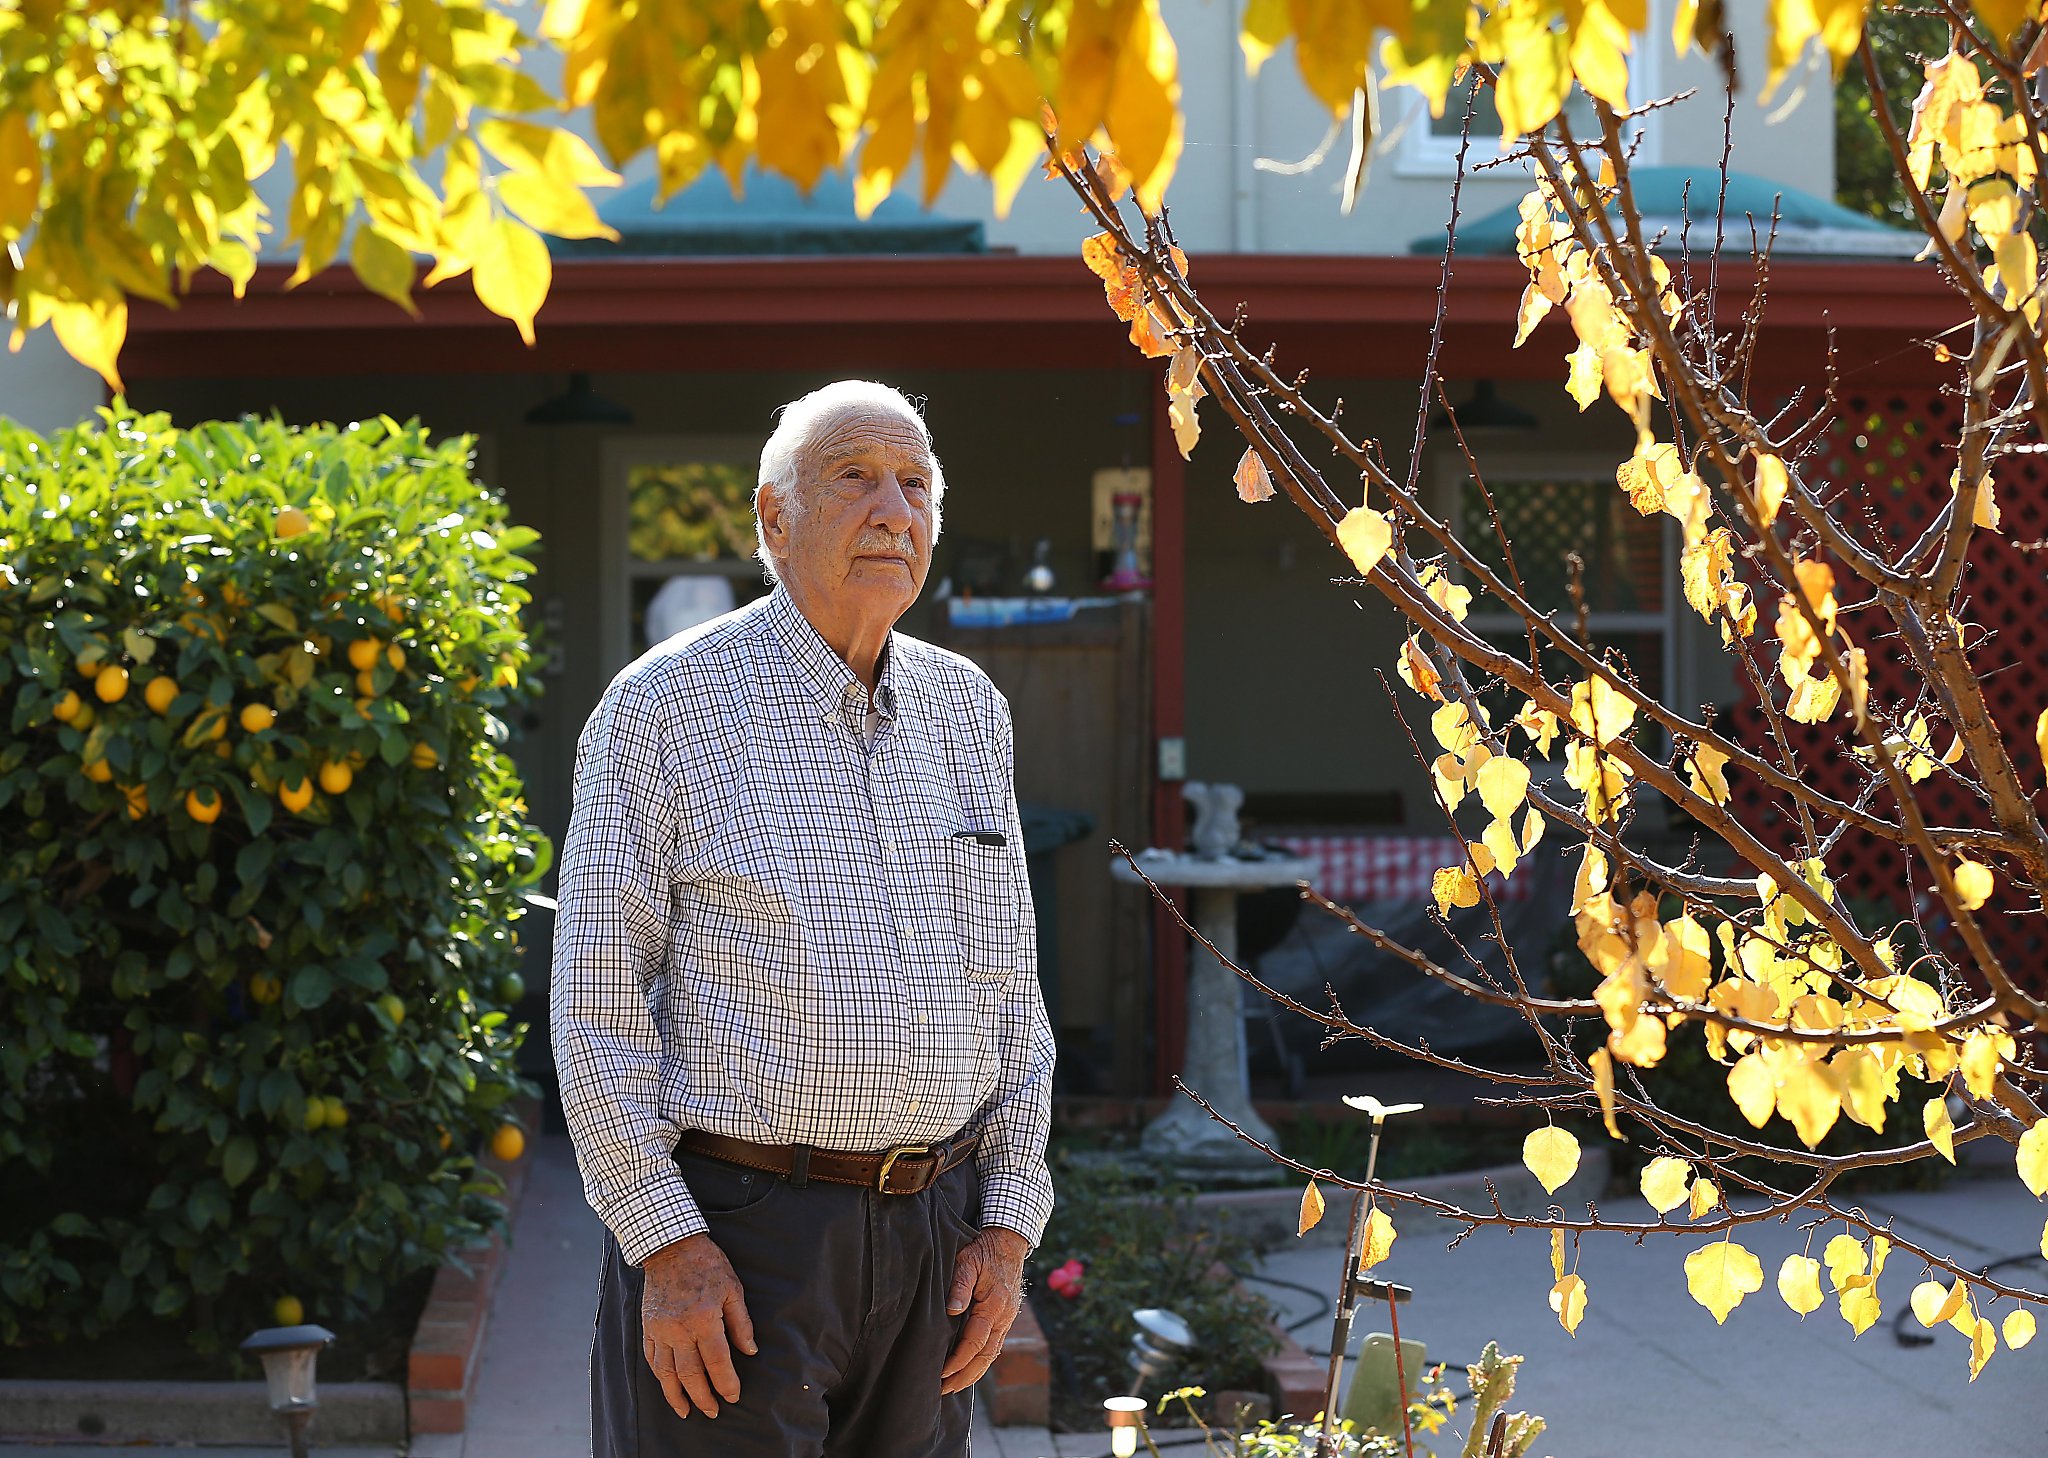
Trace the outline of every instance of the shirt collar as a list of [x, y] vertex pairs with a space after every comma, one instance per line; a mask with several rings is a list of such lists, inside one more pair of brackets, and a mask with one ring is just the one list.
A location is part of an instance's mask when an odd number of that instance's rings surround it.
[[[858, 727], [867, 707], [868, 694], [856, 674], [822, 637], [779, 583], [770, 594], [766, 612], [804, 687], [810, 692], [824, 716]], [[882, 650], [874, 699], [874, 707], [886, 721], [896, 717], [900, 676], [896, 671], [897, 653], [893, 652], [896, 636], [892, 631]]]

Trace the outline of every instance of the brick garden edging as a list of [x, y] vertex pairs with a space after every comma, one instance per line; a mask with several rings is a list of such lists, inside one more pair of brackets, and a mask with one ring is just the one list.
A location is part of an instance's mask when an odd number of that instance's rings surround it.
[[408, 1351], [406, 1390], [409, 1429], [412, 1434], [461, 1434], [480, 1365], [491, 1300], [506, 1257], [506, 1251], [540, 1127], [541, 1107], [536, 1100], [521, 1100], [513, 1108], [530, 1135], [523, 1157], [509, 1164], [486, 1152], [477, 1163], [498, 1176], [504, 1184], [505, 1224], [483, 1244], [451, 1255], [438, 1270]]

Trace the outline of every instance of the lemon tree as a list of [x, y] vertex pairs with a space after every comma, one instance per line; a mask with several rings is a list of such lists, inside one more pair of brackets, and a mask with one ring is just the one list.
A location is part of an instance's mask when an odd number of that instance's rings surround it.
[[[532, 532], [508, 525], [502, 502], [468, 476], [468, 445], [386, 419], [298, 430], [256, 419], [174, 429], [164, 417], [112, 411], [50, 440], [2, 422], [0, 429], [0, 932], [0, 1343], [89, 1335], [126, 1320], [204, 1309], [198, 1339], [264, 1324], [285, 1289], [317, 1320], [341, 1321], [376, 1309], [395, 1280], [475, 1238], [498, 1214], [474, 1158], [506, 1126], [520, 1036], [499, 993], [518, 963], [519, 893], [544, 871], [549, 847], [527, 824], [503, 714], [531, 691], [521, 612]], [[353, 646], [375, 639], [376, 662], [359, 670]]]

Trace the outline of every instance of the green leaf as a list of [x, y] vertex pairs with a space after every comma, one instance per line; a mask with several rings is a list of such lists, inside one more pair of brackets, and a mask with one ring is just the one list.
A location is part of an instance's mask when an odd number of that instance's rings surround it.
[[229, 1187], [237, 1187], [253, 1172], [257, 1159], [257, 1150], [254, 1140], [246, 1135], [236, 1135], [229, 1139], [223, 1151], [222, 1162], [222, 1173]]
[[317, 964], [310, 964], [299, 967], [292, 973], [289, 984], [289, 994], [293, 1003], [303, 1010], [311, 1011], [325, 1004], [333, 992], [333, 979], [325, 968]]
[[357, 229], [351, 251], [351, 267], [365, 287], [397, 304], [409, 314], [418, 317], [419, 312], [410, 295], [415, 275], [414, 259], [409, 251], [384, 233], [364, 224]]
[[285, 605], [275, 602], [266, 602], [254, 608], [258, 616], [271, 623], [287, 634], [297, 635], [301, 632], [297, 616]]

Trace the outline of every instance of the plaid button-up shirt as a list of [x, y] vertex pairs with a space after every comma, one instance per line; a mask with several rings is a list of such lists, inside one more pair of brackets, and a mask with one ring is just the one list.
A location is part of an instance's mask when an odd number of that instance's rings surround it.
[[890, 635], [874, 697], [880, 720], [868, 738], [866, 691], [780, 588], [765, 599], [654, 648], [613, 680], [579, 739], [572, 817], [560, 860], [550, 1025], [564, 1108], [589, 1200], [632, 1263], [707, 1226], [670, 1155], [681, 1131], [694, 1128], [757, 1142], [867, 1153], [978, 1130], [983, 1224], [1011, 1227], [1036, 1244], [1053, 1203], [1045, 1157], [1053, 1047], [1037, 982], [1034, 926], [1014, 792], [1012, 732], [1006, 700], [968, 660], [899, 633]]

